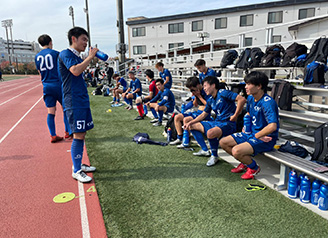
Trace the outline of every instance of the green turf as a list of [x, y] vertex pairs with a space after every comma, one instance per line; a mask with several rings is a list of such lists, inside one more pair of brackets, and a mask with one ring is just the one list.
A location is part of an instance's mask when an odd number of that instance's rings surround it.
[[8, 81], [18, 79], [25, 78], [28, 76], [24, 75], [4, 75], [2, 76], [4, 80], [4, 81]]
[[86, 142], [89, 156], [92, 164], [97, 167], [97, 171], [94, 175], [106, 226], [109, 237], [277, 237], [328, 237], [328, 222], [324, 219], [273, 190], [268, 189], [264, 191], [248, 192], [244, 189], [250, 181], [242, 181], [239, 174], [233, 174], [228, 171], [233, 167], [226, 162], [220, 161], [218, 165], [210, 168], [205, 166], [207, 158], [195, 158], [190, 152], [178, 150], [172, 146], [165, 147], [154, 145], [138, 145], [132, 141], [132, 137], [138, 132], [147, 132], [153, 140], [166, 141], [162, 135], [163, 127], [158, 128], [151, 126], [149, 118], [142, 121], [132, 120], [139, 114], [134, 110], [128, 111], [123, 108], [111, 108], [113, 112], [106, 112], [110, 107], [108, 102], [112, 98], [100, 96], [91, 96], [91, 105], [95, 128], [88, 133]]

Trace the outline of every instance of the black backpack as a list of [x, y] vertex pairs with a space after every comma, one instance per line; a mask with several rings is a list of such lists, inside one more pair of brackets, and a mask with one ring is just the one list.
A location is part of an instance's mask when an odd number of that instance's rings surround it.
[[292, 103], [293, 92], [294, 86], [289, 83], [289, 82], [282, 80], [276, 80], [274, 83], [274, 84], [271, 91], [271, 96], [276, 102], [279, 108], [283, 110], [291, 111]]
[[246, 48], [240, 55], [238, 61], [236, 63], [235, 68], [244, 69], [248, 69], [249, 67], [249, 65], [248, 60], [250, 56], [251, 50], [250, 48]]
[[314, 61], [313, 61], [306, 66], [304, 72], [304, 86], [309, 85], [316, 87], [320, 87], [320, 86], [325, 84], [325, 73], [327, 70], [328, 69], [326, 65], [322, 63]]
[[280, 66], [283, 67], [291, 67], [295, 66], [295, 63], [298, 56], [302, 55], [307, 53], [307, 47], [304, 45], [303, 45], [295, 42], [288, 47], [287, 47], [284, 54], [283, 53], [282, 61]]
[[174, 112], [167, 122], [165, 128], [165, 132], [167, 133], [168, 128], [171, 128], [171, 140], [176, 140], [177, 138], [177, 132], [176, 130], [174, 120], [175, 114]]
[[238, 56], [238, 54], [236, 50], [229, 50], [225, 52], [221, 61], [220, 67], [222, 68], [226, 68], [228, 64], [229, 65], [233, 64], [233, 63]]
[[271, 46], [267, 47], [267, 48], [263, 57], [262, 58], [260, 65], [260, 66], [265, 67], [276, 67], [280, 66], [281, 57], [282, 57], [285, 51], [283, 47], [279, 44], [278, 44]]
[[315, 149], [313, 154], [312, 155], [312, 159], [310, 160], [314, 160], [320, 162], [328, 163], [328, 123], [324, 123], [317, 128], [314, 133], [315, 144], [314, 145]]
[[260, 65], [261, 60], [264, 55], [263, 51], [259, 48], [257, 47], [255, 47], [251, 49], [250, 56], [248, 60], [248, 64], [249, 68], [259, 67]]
[[247, 99], [247, 96], [249, 95], [247, 95], [245, 87], [247, 85], [244, 83], [237, 83], [239, 84], [235, 83], [237, 84], [231, 84], [230, 87], [231, 89], [230, 90], [235, 93], [244, 97]]
[[328, 49], [328, 39], [326, 38], [320, 38], [316, 40], [315, 40], [306, 59], [305, 64], [306, 65], [314, 61], [321, 62], [325, 64], [327, 63]]

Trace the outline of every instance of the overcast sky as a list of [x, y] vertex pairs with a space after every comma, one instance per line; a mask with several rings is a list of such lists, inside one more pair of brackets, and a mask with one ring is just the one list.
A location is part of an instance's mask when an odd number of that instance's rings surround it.
[[[48, 34], [52, 37], [55, 49], [59, 51], [68, 47], [67, 32], [72, 26], [72, 20], [69, 14], [69, 6], [74, 7], [75, 25], [86, 28], [86, 16], [83, 10], [85, 7], [85, 0], [29, 0], [25, 1], [21, 0], [10, 0], [5, 2], [1, 0], [0, 9], [0, 20], [13, 19], [13, 38], [31, 41], [37, 41], [38, 36], [42, 34]], [[149, 0], [140, 0], [136, 1], [130, 0], [123, 0], [123, 5], [124, 23], [127, 18], [139, 16], [151, 17], [155, 17], [171, 15], [230, 7], [256, 3], [271, 2], [270, 0], [208, 0], [204, 1], [198, 0], [163, 0], [159, 1]], [[118, 40], [116, 24], [117, 17], [116, 0], [88, 0], [89, 10], [90, 26], [92, 45], [98, 44], [98, 48], [107, 53], [112, 57], [116, 56], [115, 47]], [[0, 37], [6, 39], [5, 28], [1, 27], [0, 33]]]

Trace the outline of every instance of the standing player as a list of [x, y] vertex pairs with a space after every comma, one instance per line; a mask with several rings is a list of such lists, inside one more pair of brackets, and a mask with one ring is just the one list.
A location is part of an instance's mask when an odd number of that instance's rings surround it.
[[270, 151], [272, 150], [278, 137], [279, 123], [278, 107], [274, 99], [273, 99], [266, 93], [269, 80], [267, 76], [262, 72], [253, 71], [247, 75], [244, 80], [246, 84], [246, 92], [248, 96], [247, 101], [247, 112], [250, 116], [252, 121], [251, 128], [251, 133], [247, 134], [243, 132], [234, 134], [224, 138], [220, 142], [221, 148], [241, 162], [238, 167], [231, 170], [232, 173], [240, 173], [245, 171], [247, 172], [240, 177], [243, 179], [253, 179], [255, 175], [260, 172], [260, 168], [252, 157], [259, 153]]
[[110, 103], [114, 105], [111, 106], [114, 107], [122, 106], [122, 104], [120, 104], [120, 94], [124, 93], [127, 89], [127, 83], [124, 77], [120, 77], [118, 74], [114, 74], [113, 77], [113, 78], [116, 82], [116, 86], [112, 89], [109, 89], [113, 91], [113, 96], [114, 94], [113, 101]]
[[172, 76], [169, 70], [168, 69], [164, 69], [164, 64], [162, 62], [158, 62], [157, 64], [156, 62], [155, 68], [159, 71], [159, 75], [164, 81], [164, 87], [170, 89], [171, 89], [172, 85]]
[[[55, 118], [56, 106], [57, 100], [62, 106], [62, 83], [60, 78], [58, 74], [58, 69], [57, 64], [59, 52], [52, 49], [53, 47], [52, 40], [49, 35], [43, 34], [38, 39], [39, 44], [43, 47], [43, 50], [38, 53], [35, 57], [35, 61], [36, 67], [41, 75], [42, 82], [43, 86], [43, 98], [48, 111], [47, 122], [51, 137], [51, 143], [54, 143], [63, 140], [63, 137], [57, 136], [56, 133]], [[65, 132], [65, 138], [70, 138], [70, 131], [68, 123], [66, 118], [64, 114]]]
[[79, 56], [81, 52], [85, 51], [88, 43], [88, 32], [82, 28], [78, 27], [74, 27], [68, 31], [68, 37], [70, 48], [63, 50], [59, 55], [59, 69], [63, 82], [63, 90], [66, 114], [73, 134], [73, 141], [71, 147], [71, 155], [73, 163], [73, 170], [72, 177], [81, 182], [89, 182], [93, 179], [85, 174], [85, 172], [91, 172], [95, 171], [95, 167], [87, 166], [89, 165], [82, 164], [83, 150], [86, 132], [94, 127], [91, 113], [88, 93], [87, 88], [82, 76], [83, 71], [86, 69], [98, 50], [97, 48], [90, 48], [88, 57], [84, 60]]
[[141, 83], [139, 79], [135, 77], [135, 71], [129, 71], [128, 75], [131, 80], [130, 82], [130, 86], [122, 95], [122, 96], [128, 105], [126, 108], [126, 109], [131, 110], [133, 109], [133, 104], [132, 100], [138, 98], [136, 97], [141, 97], [142, 93], [142, 88]]
[[205, 77], [207, 76], [211, 76], [216, 77], [216, 73], [213, 69], [206, 67], [206, 63], [205, 60], [201, 59], [198, 59], [195, 63], [194, 65], [200, 73], [199, 76], [200, 83], [202, 83]]

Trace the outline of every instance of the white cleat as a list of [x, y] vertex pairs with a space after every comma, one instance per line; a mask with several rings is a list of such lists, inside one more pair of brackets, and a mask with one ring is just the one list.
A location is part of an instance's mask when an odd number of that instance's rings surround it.
[[210, 151], [205, 151], [201, 149], [200, 151], [193, 153], [193, 155], [198, 156], [210, 156], [211, 155]]
[[208, 161], [206, 165], [209, 167], [215, 165], [219, 160], [219, 158], [212, 155]]
[[77, 171], [75, 174], [73, 171], [72, 176], [73, 178], [83, 183], [87, 183], [92, 181], [92, 178], [87, 175], [81, 170]]
[[176, 139], [176, 140], [169, 143], [169, 145], [177, 145], [182, 143], [182, 142], [180, 139]]

